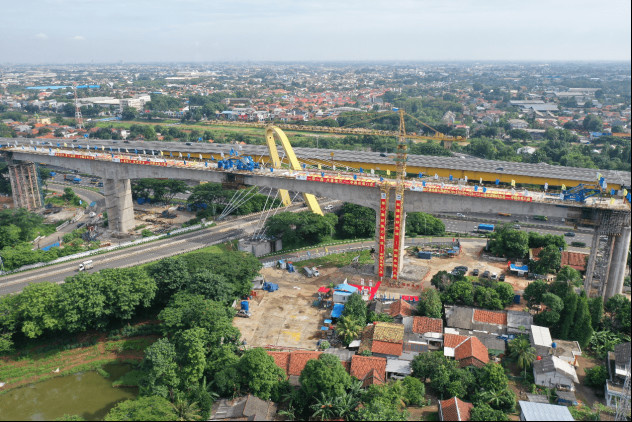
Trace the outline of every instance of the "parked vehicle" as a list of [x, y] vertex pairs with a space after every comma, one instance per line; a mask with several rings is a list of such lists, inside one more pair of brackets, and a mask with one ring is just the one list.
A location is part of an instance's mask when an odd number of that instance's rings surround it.
[[323, 209], [327, 211], [329, 211], [333, 210], [333, 205], [328, 205], [323, 208]]
[[476, 268], [472, 270], [472, 276], [479, 276], [479, 269]]
[[481, 232], [493, 232], [494, 230], [494, 225], [492, 224], [479, 224], [478, 227], [478, 231]]
[[568, 232], [564, 234], [566, 235], [565, 236], [571, 237], [575, 237], [577, 235], [573, 232]]
[[501, 274], [499, 277], [499, 281], [505, 281], [505, 274]]
[[320, 274], [316, 267], [312, 267], [311, 269], [313, 273], [314, 277], [316, 277], [320, 276]]
[[95, 266], [94, 265], [92, 260], [88, 260], [79, 264], [78, 271], [84, 271], [90, 269], [91, 269]]
[[490, 278], [490, 271], [484, 271], [482, 275], [481, 274], [481, 278]]
[[494, 273], [492, 274], [491, 275], [491, 280], [496, 280], [498, 279], [498, 275]]
[[314, 276], [313, 271], [308, 267], [303, 267], [303, 269], [307, 277], [310, 278]]
[[251, 313], [242, 309], [237, 312], [236, 316], [244, 318], [249, 318], [251, 315]]

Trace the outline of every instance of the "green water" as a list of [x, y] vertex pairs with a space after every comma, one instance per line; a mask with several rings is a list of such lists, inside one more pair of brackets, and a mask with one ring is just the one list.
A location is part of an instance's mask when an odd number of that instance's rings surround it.
[[102, 420], [109, 410], [118, 402], [136, 397], [137, 391], [133, 388], [113, 388], [110, 384], [132, 368], [128, 365], [116, 364], [104, 365], [105, 370], [110, 374], [110, 378], [105, 378], [94, 371], [85, 372], [54, 378], [10, 391], [0, 396], [0, 421], [23, 420], [39, 421], [52, 420], [66, 414], [79, 415], [88, 420]]

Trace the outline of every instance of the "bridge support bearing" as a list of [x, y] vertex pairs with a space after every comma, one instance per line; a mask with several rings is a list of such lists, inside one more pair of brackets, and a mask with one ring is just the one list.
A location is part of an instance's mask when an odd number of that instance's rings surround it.
[[43, 197], [40, 188], [40, 181], [38, 177], [37, 169], [35, 163], [22, 163], [18, 164], [9, 164], [8, 172], [12, 191], [12, 197], [15, 208], [24, 208], [30, 211], [39, 209], [43, 207]]
[[615, 295], [623, 293], [622, 292], [628, 253], [630, 244], [631, 232], [631, 226], [622, 228], [621, 236], [617, 236], [611, 251], [611, 264], [609, 268], [607, 281], [604, 298], [606, 300]]
[[130, 179], [104, 179], [104, 190], [106, 206], [108, 215], [109, 229], [119, 234], [127, 234], [129, 230], [133, 229], [134, 225], [134, 220], [133, 205], [131, 191], [131, 183]]

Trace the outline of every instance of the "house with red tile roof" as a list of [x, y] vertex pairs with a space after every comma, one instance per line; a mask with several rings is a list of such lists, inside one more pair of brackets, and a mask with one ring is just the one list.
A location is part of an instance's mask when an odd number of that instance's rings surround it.
[[289, 352], [267, 351], [268, 354], [273, 357], [276, 365], [285, 371], [286, 374], [289, 379], [291, 384], [298, 385], [298, 378], [301, 375], [302, 371], [309, 360], [316, 359], [323, 353], [319, 351], [295, 351]]
[[353, 355], [351, 360], [350, 371], [350, 375], [363, 382], [362, 386], [366, 387], [370, 385], [384, 384], [386, 380], [386, 366], [387, 362], [386, 358], [371, 356]]
[[444, 335], [443, 330], [443, 319], [415, 316], [405, 317], [402, 322], [405, 330], [404, 339], [404, 352], [421, 353], [430, 350], [438, 350], [442, 348]]
[[472, 336], [468, 336], [446, 333], [444, 336], [444, 356], [455, 358], [459, 363], [461, 367], [470, 366], [480, 367], [489, 362], [489, 353], [487, 347], [477, 338]]
[[456, 397], [439, 401], [439, 416], [441, 421], [470, 421], [470, 414], [473, 407], [473, 404], [461, 400]]
[[394, 317], [396, 322], [401, 322], [404, 317], [410, 317], [413, 313], [413, 308], [411, 304], [404, 300], [400, 299], [390, 304], [386, 313]]
[[358, 353], [362, 353], [365, 350], [369, 350], [375, 355], [396, 357], [401, 356], [403, 352], [404, 332], [404, 327], [402, 324], [382, 322], [377, 322], [366, 327], [362, 334], [362, 338]]

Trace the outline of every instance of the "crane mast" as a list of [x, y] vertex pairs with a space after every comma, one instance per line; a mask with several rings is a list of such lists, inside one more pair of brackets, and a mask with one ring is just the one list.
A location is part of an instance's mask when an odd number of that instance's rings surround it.
[[399, 109], [399, 115], [400, 119], [399, 132], [396, 155], [394, 159], [396, 163], [395, 207], [394, 220], [393, 253], [392, 280], [397, 282], [403, 259], [403, 252], [405, 228], [404, 197], [406, 172], [407, 154], [407, 146], [404, 116], [404, 110]]

